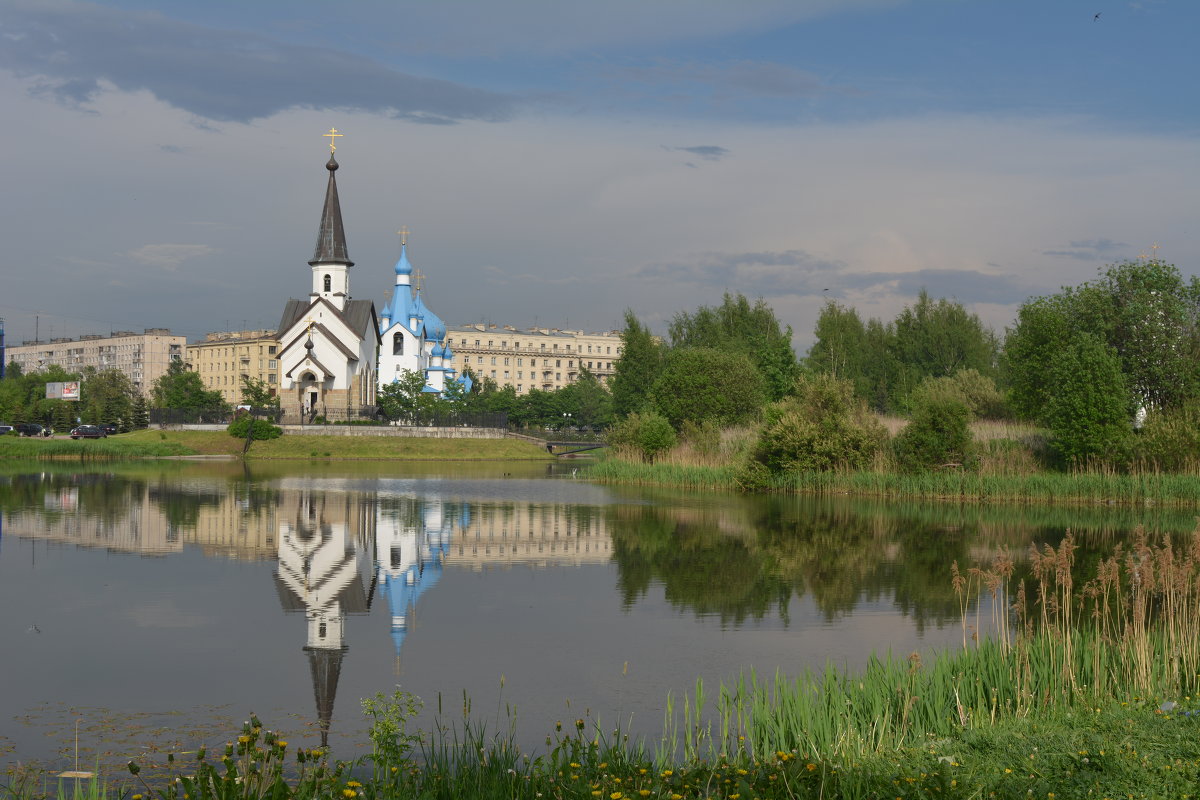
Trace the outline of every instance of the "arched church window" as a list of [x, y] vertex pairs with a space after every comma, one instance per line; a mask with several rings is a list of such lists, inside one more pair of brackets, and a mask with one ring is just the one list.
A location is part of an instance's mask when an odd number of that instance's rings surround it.
[[331, 277], [328, 273], [324, 277], [324, 292], [331, 292]]
[[396, 332], [393, 337], [393, 355], [399, 356], [404, 354], [404, 338], [402, 332]]

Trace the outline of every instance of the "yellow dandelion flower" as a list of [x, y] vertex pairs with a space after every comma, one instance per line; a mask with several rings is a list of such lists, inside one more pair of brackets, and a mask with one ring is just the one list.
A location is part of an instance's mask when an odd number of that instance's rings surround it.
[[353, 788], [360, 788], [363, 786], [360, 782], [353, 780], [347, 782], [347, 786]]
[[671, 800], [682, 800], [683, 796], [682, 795], [677, 793], [673, 793], [671, 796]]
[[248, 735], [242, 735], [238, 737], [238, 742], [244, 744], [249, 743], [252, 738]]
[[664, 770], [661, 774], [661, 776], [665, 778], [670, 777], [674, 774], [673, 770], [667, 769], [669, 770]]
[[806, 769], [811, 772], [816, 770], [816, 765], [810, 762], [806, 764]]
[[602, 762], [597, 766], [601, 769], [604, 769], [608, 767], [607, 762]]
[[646, 789], [641, 789], [638, 794], [642, 797], [647, 797], [651, 794], [650, 790]]
[[744, 776], [748, 774], [747, 770], [742, 768], [738, 768], [740, 769], [737, 769], [737, 773], [742, 776]]
[[623, 796], [622, 792], [618, 791], [613, 791], [609, 796], [610, 800], [620, 800]]
[[573, 769], [577, 769], [580, 768], [580, 764], [575, 762], [571, 762], [569, 766]]
[[639, 770], [639, 774], [643, 775], [647, 774], [648, 770], [645, 768], [640, 768]]
[[1005, 771], [1004, 769], [1005, 774], [1011, 774], [1012, 772], [1013, 771], [1009, 768], [1005, 768]]
[[347, 798], [354, 798], [356, 795], [355, 790], [347, 788], [342, 791], [343, 796]]
[[593, 790], [590, 794], [594, 797], [600, 797], [602, 794], [602, 792], [598, 790]]

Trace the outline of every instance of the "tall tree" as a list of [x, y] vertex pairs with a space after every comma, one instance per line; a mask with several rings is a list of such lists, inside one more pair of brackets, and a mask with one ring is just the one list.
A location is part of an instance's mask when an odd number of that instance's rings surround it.
[[986, 376], [994, 376], [997, 370], [998, 352], [996, 337], [983, 325], [978, 316], [967, 312], [961, 303], [943, 298], [934, 302], [923, 288], [915, 305], [904, 309], [894, 322], [894, 340], [895, 358], [900, 368], [898, 390], [905, 396], [926, 377], [947, 377], [962, 369], [974, 369]]
[[134, 398], [139, 392], [125, 373], [116, 369], [109, 369], [98, 371], [91, 367], [85, 368], [81, 384], [80, 414], [82, 418], [91, 422], [115, 422], [124, 430], [132, 428], [133, 406]]
[[681, 312], [675, 316], [668, 328], [671, 348], [701, 347], [742, 353], [748, 356], [762, 375], [770, 400], [780, 399], [791, 391], [799, 367], [791, 343], [792, 327], [781, 325], [770, 306], [760, 297], [753, 305], [741, 294], [732, 295], [726, 292], [720, 307], [701, 307], [691, 314]]
[[686, 421], [699, 422], [712, 420], [724, 426], [747, 420], [762, 407], [767, 384], [753, 362], [746, 354], [705, 347], [675, 348], [667, 355], [664, 368], [651, 391], [652, 406], [677, 429]]
[[227, 410], [228, 406], [219, 391], [207, 391], [199, 374], [188, 369], [182, 361], [171, 361], [167, 371], [155, 381], [151, 391], [152, 403], [155, 408], [181, 409], [195, 411], [214, 411]]
[[614, 413], [621, 417], [640, 410], [647, 405], [650, 391], [662, 368], [663, 347], [637, 318], [631, 309], [625, 311], [625, 327], [621, 334], [622, 344], [621, 354], [614, 364], [614, 373], [610, 383], [612, 391]]
[[1058, 294], [1030, 299], [1018, 311], [1017, 323], [1005, 340], [1004, 360], [1015, 409], [1027, 416], [1044, 420], [1048, 406], [1058, 391], [1052, 368], [1055, 360], [1075, 335], [1085, 333], [1095, 337], [1116, 355], [1127, 397], [1124, 405], [1131, 409], [1142, 407], [1170, 410], [1200, 395], [1200, 278], [1185, 282], [1176, 267], [1156, 259], [1145, 263], [1125, 262], [1111, 265], [1094, 281], [1066, 288]]

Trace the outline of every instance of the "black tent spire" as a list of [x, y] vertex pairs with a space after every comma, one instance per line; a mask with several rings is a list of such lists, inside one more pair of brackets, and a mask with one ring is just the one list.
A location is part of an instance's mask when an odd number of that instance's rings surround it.
[[354, 265], [348, 255], [335, 177], [335, 173], [339, 166], [332, 154], [326, 165], [329, 175], [327, 190], [316, 247], [310, 265], [315, 266], [319, 264], [341, 264], [349, 267]]

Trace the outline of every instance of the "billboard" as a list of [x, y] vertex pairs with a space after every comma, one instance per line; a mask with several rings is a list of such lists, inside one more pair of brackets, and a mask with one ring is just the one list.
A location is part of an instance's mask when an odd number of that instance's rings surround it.
[[48, 382], [46, 385], [46, 399], [80, 400], [80, 387], [81, 385], [79, 381], [69, 381], [65, 382]]

